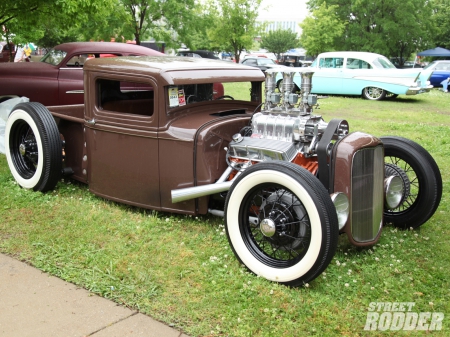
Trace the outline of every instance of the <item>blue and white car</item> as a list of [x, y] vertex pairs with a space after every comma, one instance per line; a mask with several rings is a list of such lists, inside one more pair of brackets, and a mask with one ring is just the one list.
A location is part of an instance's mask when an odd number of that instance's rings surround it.
[[442, 87], [442, 81], [450, 79], [450, 60], [435, 60], [428, 64], [423, 70], [420, 76], [422, 81], [425, 78], [429, 78], [430, 83], [435, 87]]
[[[312, 93], [319, 94], [356, 95], [371, 100], [381, 100], [387, 98], [393, 98], [399, 95], [415, 95], [421, 93], [430, 91], [433, 86], [429, 83], [428, 78], [420, 80], [419, 78], [422, 68], [398, 69], [385, 57], [379, 54], [364, 52], [340, 51], [342, 52], [329, 52], [320, 54], [312, 64], [310, 68], [314, 73], [312, 80]], [[296, 86], [295, 90], [301, 89], [301, 77], [297, 74], [294, 78], [294, 82]], [[277, 85], [279, 89], [282, 85], [282, 78], [279, 74], [277, 77]]]

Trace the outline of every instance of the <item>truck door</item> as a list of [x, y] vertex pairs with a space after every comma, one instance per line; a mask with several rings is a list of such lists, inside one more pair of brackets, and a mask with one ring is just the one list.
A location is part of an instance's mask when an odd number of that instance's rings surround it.
[[124, 80], [120, 78], [112, 79], [110, 74], [107, 79], [100, 76], [91, 78], [91, 85], [95, 85], [95, 91], [90, 89], [87, 100], [96, 104], [89, 103], [86, 108], [86, 119], [85, 123], [87, 150], [87, 158], [82, 159], [87, 161], [87, 176], [90, 190], [95, 194], [112, 200], [147, 208], [160, 208], [158, 153], [158, 143], [157, 134], [158, 114], [153, 112], [156, 105], [155, 84], [149, 80], [141, 82]]

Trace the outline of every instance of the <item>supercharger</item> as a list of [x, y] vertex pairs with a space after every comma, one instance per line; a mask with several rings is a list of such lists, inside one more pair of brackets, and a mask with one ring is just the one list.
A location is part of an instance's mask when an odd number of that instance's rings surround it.
[[[264, 109], [252, 116], [251, 131], [246, 138], [238, 133], [229, 145], [231, 157], [255, 161], [280, 160], [291, 161], [299, 154], [309, 158], [317, 153], [317, 146], [322, 136], [329, 126], [320, 115], [313, 115], [313, 109], [318, 106], [318, 96], [311, 93], [313, 71], [307, 68], [295, 68], [286, 70], [274, 68], [266, 71], [265, 92], [265, 98]], [[335, 141], [347, 135], [349, 130], [347, 121], [340, 121], [333, 131], [331, 139]], [[302, 77], [300, 94], [293, 92], [294, 85], [293, 78], [297, 72]], [[282, 81], [278, 84], [280, 90], [276, 93], [276, 76], [282, 70]]]

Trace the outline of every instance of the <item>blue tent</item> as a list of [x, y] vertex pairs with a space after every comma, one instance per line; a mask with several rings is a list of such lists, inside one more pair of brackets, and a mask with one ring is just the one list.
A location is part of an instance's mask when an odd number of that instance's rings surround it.
[[439, 56], [450, 57], [450, 50], [444, 49], [446, 48], [437, 47], [436, 48], [423, 51], [417, 54], [417, 56]]

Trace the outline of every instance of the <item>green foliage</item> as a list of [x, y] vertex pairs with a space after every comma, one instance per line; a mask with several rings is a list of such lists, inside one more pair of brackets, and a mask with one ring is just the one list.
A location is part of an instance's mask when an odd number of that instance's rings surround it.
[[189, 39], [189, 28], [194, 21], [194, 17], [191, 13], [196, 6], [193, 0], [185, 0], [181, 1], [175, 0], [119, 0], [123, 6], [127, 14], [124, 25], [128, 31], [133, 33], [136, 43], [139, 44], [143, 39], [152, 38], [158, 41], [163, 41], [169, 46], [179, 46], [184, 38]]
[[60, 42], [75, 41], [84, 36], [79, 32], [88, 32], [87, 27], [89, 22], [94, 22], [101, 27], [108, 16], [107, 14], [113, 11], [117, 4], [117, 0], [66, 0], [62, 1], [40, 0], [7, 0], [0, 3], [0, 23], [4, 23], [6, 29], [9, 35], [15, 43], [38, 42], [45, 47], [52, 46]]
[[432, 18], [436, 29], [436, 33], [434, 37], [435, 46], [438, 46], [443, 48], [450, 49], [450, 0], [433, 0], [432, 2], [434, 14]]
[[207, 7], [209, 12], [213, 19], [214, 23], [208, 30], [208, 37], [222, 47], [222, 51], [233, 52], [236, 58], [236, 62], [239, 62], [239, 56], [242, 51], [251, 49], [254, 37], [258, 35], [259, 29], [255, 22], [258, 14], [257, 10], [262, 0], [216, 0], [210, 2]]
[[261, 41], [261, 47], [275, 54], [279, 58], [281, 54], [287, 51], [287, 50], [295, 48], [299, 46], [299, 42], [297, 34], [289, 30], [278, 29], [278, 30], [268, 32], [262, 36]]
[[311, 16], [306, 17], [300, 25], [302, 32], [300, 39], [301, 44], [306, 50], [308, 55], [315, 56], [326, 51], [332, 51], [337, 49], [337, 41], [342, 35], [345, 29], [345, 22], [336, 15], [337, 6], [328, 6], [325, 2], [316, 9], [314, 9]]
[[[344, 50], [367, 51], [404, 59], [409, 57], [414, 51], [429, 48], [435, 32], [435, 27], [432, 21], [432, 2], [425, 0], [405, 0], [400, 3], [396, 0], [373, 1], [369, 0], [310, 0], [308, 4], [310, 9], [319, 9], [322, 5], [335, 6], [333, 12], [342, 22], [346, 22], [345, 31], [336, 39], [331, 47], [335, 49]], [[332, 29], [327, 32], [333, 34]]]

